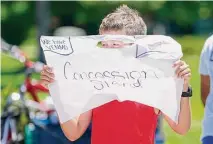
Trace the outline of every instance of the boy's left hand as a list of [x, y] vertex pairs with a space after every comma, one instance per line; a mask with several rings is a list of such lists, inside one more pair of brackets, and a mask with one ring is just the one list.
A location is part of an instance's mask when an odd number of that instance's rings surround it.
[[183, 61], [181, 60], [179, 60], [175, 62], [173, 66], [174, 67], [176, 67], [176, 71], [175, 72], [178, 78], [180, 78], [184, 79], [184, 84], [183, 91], [187, 91], [189, 86], [189, 82], [191, 77], [191, 69], [190, 69], [188, 64], [187, 64]]

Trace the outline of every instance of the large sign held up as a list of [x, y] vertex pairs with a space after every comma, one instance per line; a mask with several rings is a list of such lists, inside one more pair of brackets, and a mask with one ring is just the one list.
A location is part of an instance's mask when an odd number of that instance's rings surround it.
[[[87, 111], [111, 101], [116, 100], [121, 101], [129, 100], [145, 104], [157, 108], [170, 117], [173, 121], [177, 122], [178, 119], [180, 100], [183, 84], [183, 80], [175, 77], [175, 69], [171, 66], [175, 61], [179, 60], [182, 56], [181, 46], [176, 41], [169, 37], [157, 35], [143, 36], [126, 36], [99, 35], [95, 36], [63, 37], [55, 37], [43, 36], [40, 38], [40, 42], [46, 57], [47, 64], [53, 68], [55, 74], [56, 80], [54, 83], [49, 85], [50, 92], [61, 122], [65, 122]], [[103, 46], [106, 41], [122, 44], [122, 47], [116, 48], [104, 48]]]

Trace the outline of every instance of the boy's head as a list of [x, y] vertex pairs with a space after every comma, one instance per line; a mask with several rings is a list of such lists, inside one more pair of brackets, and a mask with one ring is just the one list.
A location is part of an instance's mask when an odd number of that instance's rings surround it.
[[99, 29], [99, 34], [104, 35], [102, 34], [117, 35], [146, 35], [147, 31], [147, 27], [142, 18], [137, 11], [132, 9], [125, 5], [122, 5], [113, 12], [109, 14], [103, 19]]

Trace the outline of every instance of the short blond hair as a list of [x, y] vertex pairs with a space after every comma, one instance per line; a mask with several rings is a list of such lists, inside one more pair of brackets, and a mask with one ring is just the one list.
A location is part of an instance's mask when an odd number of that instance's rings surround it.
[[117, 31], [120, 30], [124, 30], [127, 36], [128, 35], [146, 35], [147, 31], [147, 28], [145, 23], [142, 18], [139, 14], [139, 12], [130, 8], [126, 5], [121, 5], [123, 6], [118, 7], [115, 11], [109, 14], [103, 19], [99, 29], [99, 33], [101, 33], [104, 31], [109, 31], [113, 30]]

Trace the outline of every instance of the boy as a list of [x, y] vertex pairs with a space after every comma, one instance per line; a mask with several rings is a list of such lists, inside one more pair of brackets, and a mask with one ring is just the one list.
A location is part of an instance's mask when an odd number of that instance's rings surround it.
[[[92, 135], [91, 140], [92, 144], [154, 144], [154, 140], [155, 132], [157, 125], [157, 121], [160, 114], [162, 114], [165, 119], [174, 131], [180, 134], [186, 134], [190, 127], [191, 119], [191, 114], [190, 109], [189, 98], [190, 94], [188, 93], [189, 85], [189, 81], [191, 74], [190, 70], [185, 62], [181, 61], [177, 61], [173, 66], [177, 68], [176, 71], [177, 76], [184, 79], [184, 84], [183, 95], [188, 94], [187, 97], [181, 97], [181, 107], [178, 124], [176, 124], [168, 117], [161, 113], [158, 109], [134, 102], [128, 101], [123, 102], [113, 101], [103, 105], [99, 107], [89, 111], [82, 114], [78, 117], [67, 122], [60, 124], [67, 138], [73, 141], [77, 139], [84, 133], [88, 126], [92, 120]], [[102, 35], [145, 35], [147, 30], [146, 26], [143, 20], [139, 15], [137, 11], [135, 11], [124, 5], [115, 10], [114, 12], [107, 15], [103, 20], [100, 26], [99, 33]], [[41, 74], [41, 78], [44, 84], [48, 84], [54, 81], [54, 75], [49, 67], [45, 66]], [[117, 48], [122, 47], [122, 43], [118, 43], [113, 41], [108, 41], [101, 44], [107, 48]]]

